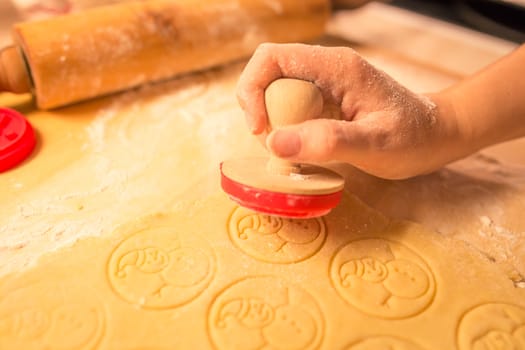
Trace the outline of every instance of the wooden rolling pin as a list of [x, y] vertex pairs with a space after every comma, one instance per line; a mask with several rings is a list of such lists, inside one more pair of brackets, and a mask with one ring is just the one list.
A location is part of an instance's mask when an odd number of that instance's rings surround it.
[[13, 27], [14, 45], [0, 52], [0, 90], [18, 93], [33, 92], [38, 108], [49, 109], [127, 89], [147, 83], [167, 79], [180, 74], [200, 70], [249, 56], [261, 42], [292, 42], [310, 40], [322, 34], [330, 12], [330, 2], [326, 0], [151, 0], [120, 3], [41, 21], [20, 23]]

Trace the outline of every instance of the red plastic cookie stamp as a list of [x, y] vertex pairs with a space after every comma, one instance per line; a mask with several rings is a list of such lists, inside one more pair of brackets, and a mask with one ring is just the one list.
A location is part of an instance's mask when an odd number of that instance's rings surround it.
[[[344, 188], [344, 177], [328, 169], [312, 164], [297, 163], [270, 155], [270, 158], [245, 158], [222, 161], [220, 168], [222, 189], [234, 201], [244, 207], [266, 214], [294, 218], [310, 218], [326, 215], [340, 203]], [[266, 110], [268, 115], [268, 129], [280, 128], [285, 126], [320, 117], [323, 110], [323, 99], [320, 90], [312, 83], [300, 80], [283, 78], [274, 81], [266, 88], [265, 95]]]
[[308, 164], [303, 164], [300, 173], [288, 175], [276, 174], [267, 170], [267, 159], [261, 158], [246, 158], [224, 161], [220, 166], [221, 178], [221, 186], [231, 199], [242, 206], [265, 214], [293, 218], [312, 218], [326, 215], [339, 204], [343, 193], [344, 180], [339, 174], [324, 168]]
[[36, 143], [35, 135], [32, 127], [23, 115], [11, 109], [5, 108], [0, 108], [0, 172], [4, 172], [16, 166], [25, 160], [30, 155], [34, 148]]

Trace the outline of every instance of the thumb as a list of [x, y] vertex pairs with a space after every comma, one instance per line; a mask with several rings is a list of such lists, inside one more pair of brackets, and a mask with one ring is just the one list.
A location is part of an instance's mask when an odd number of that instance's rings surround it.
[[295, 125], [285, 127], [271, 132], [266, 141], [266, 146], [272, 153], [278, 157], [296, 161], [309, 162], [321, 162], [335, 160], [347, 160], [352, 150], [352, 145], [360, 139], [358, 130], [351, 125], [355, 122], [329, 119], [314, 119]]

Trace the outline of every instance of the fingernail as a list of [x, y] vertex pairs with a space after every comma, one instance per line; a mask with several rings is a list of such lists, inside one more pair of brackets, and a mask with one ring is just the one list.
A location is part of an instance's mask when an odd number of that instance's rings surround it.
[[296, 132], [290, 131], [278, 130], [280, 131], [275, 131], [270, 135], [269, 142], [269, 147], [275, 155], [279, 157], [286, 158], [292, 157], [296, 155], [300, 152], [301, 146], [301, 141], [299, 136]]

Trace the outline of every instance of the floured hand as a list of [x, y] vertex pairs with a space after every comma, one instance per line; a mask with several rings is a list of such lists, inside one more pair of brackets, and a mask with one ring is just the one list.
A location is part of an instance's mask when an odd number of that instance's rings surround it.
[[[238, 88], [238, 99], [245, 112], [248, 124], [253, 133], [265, 138], [268, 149], [280, 157], [303, 162], [318, 162], [334, 160], [347, 162], [371, 174], [386, 178], [405, 178], [433, 170], [462, 155], [463, 141], [462, 133], [449, 103], [438, 96], [424, 96], [415, 94], [398, 83], [388, 75], [374, 67], [350, 48], [342, 47], [335, 48], [297, 44], [263, 44], [256, 51], [240, 78]], [[267, 118], [264, 101], [264, 90], [272, 81], [282, 77], [301, 79], [313, 82], [321, 89], [325, 103], [338, 106], [341, 111], [341, 120], [320, 118], [267, 133]]]

